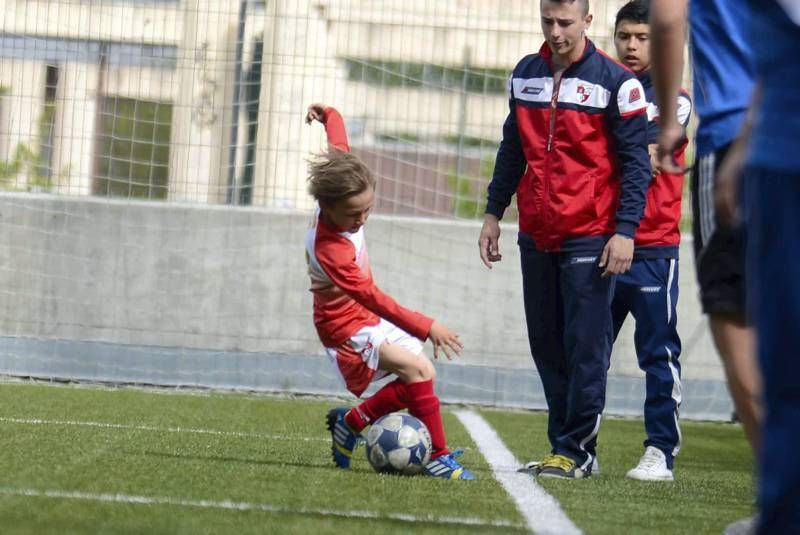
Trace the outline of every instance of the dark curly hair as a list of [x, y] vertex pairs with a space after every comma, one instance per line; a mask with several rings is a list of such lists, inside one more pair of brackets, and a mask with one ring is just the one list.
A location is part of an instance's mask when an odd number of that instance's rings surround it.
[[631, 0], [620, 8], [616, 15], [615, 26], [615, 31], [622, 20], [630, 20], [636, 23], [645, 24], [649, 23], [650, 0]]

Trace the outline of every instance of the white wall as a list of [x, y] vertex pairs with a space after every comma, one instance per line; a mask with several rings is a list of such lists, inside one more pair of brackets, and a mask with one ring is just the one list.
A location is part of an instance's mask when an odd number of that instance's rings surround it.
[[[1, 194], [0, 219], [7, 224], [0, 238], [0, 286], [7, 295], [0, 302], [0, 334], [146, 345], [261, 352], [322, 354], [313, 326], [303, 244], [309, 215], [305, 213], [193, 206], [170, 203], [128, 203], [23, 194]], [[400, 302], [440, 319], [460, 332], [467, 347], [461, 363], [526, 369], [532, 367], [524, 321], [515, 227], [504, 227], [501, 242], [504, 259], [490, 271], [484, 268], [477, 255], [478, 222], [458, 222], [372, 216], [367, 229], [371, 260], [377, 283]], [[679, 330], [684, 340], [684, 377], [706, 379], [724, 378], [697, 301], [690, 243], [685, 243], [681, 252], [681, 295], [678, 308]], [[612, 374], [639, 376], [630, 331], [625, 331], [615, 349]]]

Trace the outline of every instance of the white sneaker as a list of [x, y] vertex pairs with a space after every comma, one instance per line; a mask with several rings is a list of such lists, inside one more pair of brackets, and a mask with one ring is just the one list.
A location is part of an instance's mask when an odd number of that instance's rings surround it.
[[728, 525], [723, 532], [723, 535], [755, 535], [757, 531], [758, 519], [758, 514], [757, 515], [741, 519]]
[[632, 479], [643, 481], [674, 481], [673, 471], [667, 468], [665, 454], [657, 448], [652, 446], [648, 446], [645, 451], [636, 467], [627, 472], [626, 477]]

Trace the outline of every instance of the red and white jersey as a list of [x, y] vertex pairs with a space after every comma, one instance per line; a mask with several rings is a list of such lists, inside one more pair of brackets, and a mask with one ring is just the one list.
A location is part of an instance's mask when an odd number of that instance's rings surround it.
[[433, 320], [417, 312], [404, 308], [375, 285], [370, 268], [363, 226], [355, 233], [341, 232], [332, 228], [322, 220], [318, 209], [306, 236], [306, 254], [311, 282], [310, 289], [314, 294], [314, 322], [324, 347], [337, 347], [349, 339], [363, 327], [377, 325], [382, 317], [414, 336], [422, 340], [427, 338]]
[[[427, 338], [433, 320], [424, 315], [401, 306], [375, 285], [370, 268], [363, 225], [355, 234], [334, 228], [324, 222], [318, 206], [306, 235], [305, 243], [307, 264], [311, 281], [310, 288], [314, 295], [314, 323], [323, 344], [327, 348], [337, 347], [347, 341], [363, 327], [377, 325], [382, 317], [410, 334], [422, 340]], [[348, 147], [343, 123], [337, 111], [329, 107], [325, 111], [324, 118], [329, 144], [335, 147]]]
[[[683, 173], [674, 174], [661, 172], [652, 179], [647, 192], [645, 212], [635, 235], [636, 258], [677, 258], [680, 239], [680, 225], [684, 177]], [[655, 91], [650, 72], [646, 71], [637, 76], [644, 89], [647, 102], [647, 115], [648, 119], [647, 136], [647, 145], [658, 144], [660, 111], [655, 102]], [[692, 109], [692, 101], [687, 91], [681, 89], [677, 102], [677, 118], [685, 129], [688, 125]], [[688, 139], [684, 139], [682, 144], [674, 151], [674, 158], [682, 168], [685, 163], [685, 150], [688, 144]]]

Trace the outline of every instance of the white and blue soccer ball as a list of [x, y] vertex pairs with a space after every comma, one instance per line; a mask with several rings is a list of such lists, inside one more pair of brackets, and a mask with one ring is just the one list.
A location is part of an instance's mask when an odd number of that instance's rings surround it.
[[382, 473], [395, 473], [405, 475], [412, 475], [419, 474], [430, 459], [432, 448], [430, 433], [425, 425], [418, 419], [408, 414], [396, 412], [384, 416], [373, 423], [367, 435], [366, 451], [369, 462], [376, 471]]

